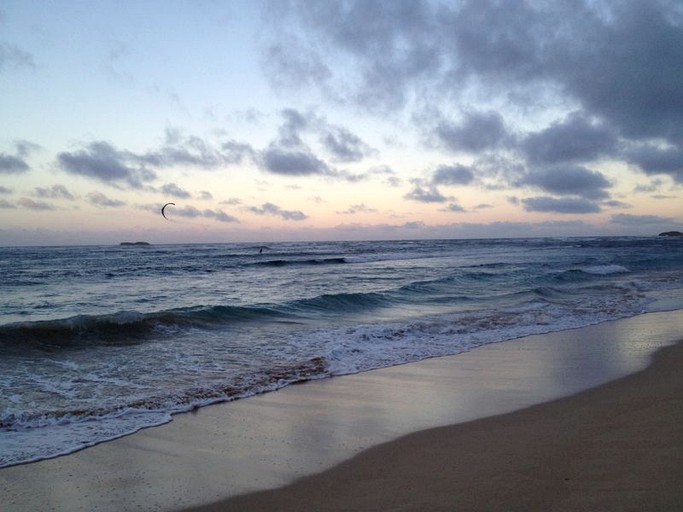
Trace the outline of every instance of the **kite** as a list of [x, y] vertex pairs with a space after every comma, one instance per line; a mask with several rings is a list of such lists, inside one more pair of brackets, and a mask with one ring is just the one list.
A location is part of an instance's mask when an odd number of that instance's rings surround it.
[[164, 218], [168, 220], [168, 219], [165, 215], [164, 211], [165, 209], [168, 205], [172, 205], [175, 206], [175, 203], [169, 202], [170, 203], [166, 203], [161, 209], [161, 213]]

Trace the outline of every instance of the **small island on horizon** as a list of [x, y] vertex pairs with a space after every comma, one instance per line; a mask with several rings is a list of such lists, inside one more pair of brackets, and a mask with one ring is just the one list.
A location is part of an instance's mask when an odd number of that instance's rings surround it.
[[122, 242], [118, 245], [125, 246], [147, 246], [152, 245], [148, 242], [143, 241], [131, 242], [124, 242], [126, 241]]
[[683, 232], [677, 231], [666, 231], [668, 232], [663, 232], [659, 234], [659, 236], [670, 237], [683, 237]]

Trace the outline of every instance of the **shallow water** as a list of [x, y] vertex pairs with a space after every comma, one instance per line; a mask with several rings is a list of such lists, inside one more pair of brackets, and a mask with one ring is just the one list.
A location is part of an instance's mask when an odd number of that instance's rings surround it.
[[173, 413], [280, 388], [292, 382], [358, 372], [443, 355], [456, 354], [484, 344], [503, 341], [530, 334], [562, 330], [653, 311], [683, 308], [683, 242], [671, 238], [575, 238], [571, 239], [399, 241], [395, 242], [283, 243], [265, 246], [242, 244], [29, 248], [0, 248], [3, 297], [0, 306], [0, 466], [58, 455], [170, 420]]

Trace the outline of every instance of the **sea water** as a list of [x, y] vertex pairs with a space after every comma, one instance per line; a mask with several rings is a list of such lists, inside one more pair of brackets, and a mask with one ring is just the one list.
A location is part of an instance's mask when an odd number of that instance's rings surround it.
[[173, 414], [214, 403], [271, 391], [295, 382], [365, 371], [437, 356], [457, 354], [487, 343], [501, 342], [527, 335], [574, 328], [651, 311], [683, 309], [683, 239], [658, 237], [641, 238], [601, 238], [456, 240], [301, 243], [0, 248], [0, 467], [49, 458], [170, 421]]

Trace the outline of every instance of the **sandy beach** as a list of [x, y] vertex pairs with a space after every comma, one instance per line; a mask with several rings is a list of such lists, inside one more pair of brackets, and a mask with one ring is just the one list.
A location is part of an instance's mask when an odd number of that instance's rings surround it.
[[682, 510], [683, 494], [679, 486], [683, 472], [682, 346], [683, 312], [649, 314], [588, 327], [484, 346], [465, 354], [293, 386], [280, 391], [176, 416], [171, 423], [57, 458], [0, 470], [3, 510], [125, 511], [129, 510], [565, 510]]
[[576, 395], [509, 414], [458, 425], [422, 431], [368, 450], [351, 460], [321, 474], [303, 479], [285, 488], [242, 496], [208, 506], [193, 508], [192, 512], [263, 511], [461, 511], [666, 511], [683, 510], [683, 361], [682, 342], [657, 353], [653, 364], [644, 371]]

